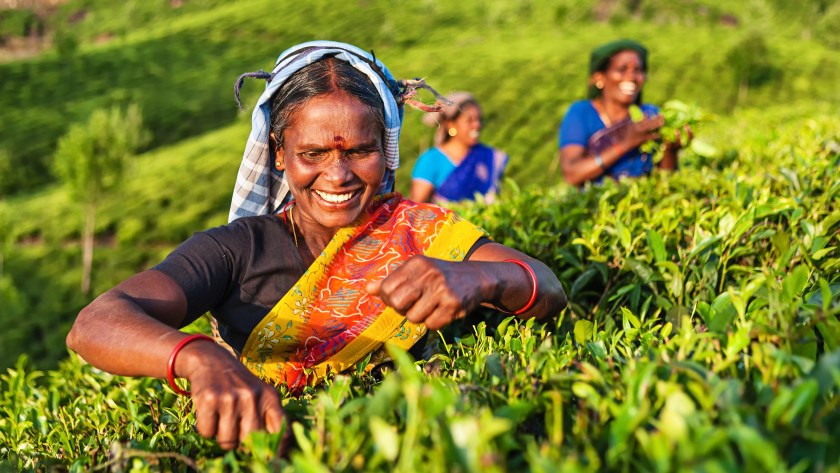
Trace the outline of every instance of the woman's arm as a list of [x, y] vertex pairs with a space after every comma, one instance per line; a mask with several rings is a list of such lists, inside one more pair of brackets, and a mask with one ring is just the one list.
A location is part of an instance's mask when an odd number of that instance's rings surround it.
[[[67, 338], [67, 345], [94, 366], [114, 374], [166, 378], [168, 359], [175, 345], [188, 335], [174, 328], [183, 323], [187, 310], [187, 301], [183, 291], [177, 283], [163, 273], [153, 270], [149, 270], [136, 275], [103, 294], [80, 312]], [[197, 430], [205, 437], [215, 437], [223, 448], [233, 448], [252, 430], [278, 431], [282, 424], [282, 412], [277, 391], [254, 376], [237, 360], [216, 343], [199, 340], [185, 346], [177, 355], [174, 375], [188, 379], [196, 408]]]
[[693, 131], [687, 124], [682, 130], [678, 129], [676, 131], [675, 141], [666, 143], [664, 148], [662, 160], [658, 164], [659, 168], [667, 170], [676, 170], [678, 166], [678, 151], [689, 144], [693, 137]]
[[522, 261], [534, 271], [538, 290], [535, 301], [529, 310], [519, 315], [523, 319], [556, 315], [566, 304], [566, 297], [561, 284], [551, 270], [542, 263], [518, 251], [497, 243], [491, 242], [481, 246], [472, 253], [467, 261], [453, 262], [421, 256], [412, 257], [385, 279], [369, 283], [367, 287], [368, 292], [381, 298], [386, 303], [415, 323], [425, 323], [429, 329], [439, 329], [457, 319], [462, 318], [480, 305], [490, 305], [509, 312], [516, 312], [527, 305], [535, 284], [529, 273], [517, 264], [503, 261], [507, 259], [517, 259]]
[[659, 138], [658, 130], [664, 122], [664, 118], [660, 114], [631, 124], [625, 137], [613, 146], [596, 155], [592, 153], [583, 146], [574, 144], [565, 145], [559, 153], [565, 180], [572, 185], [579, 186], [602, 175], [625, 154], [649, 140], [655, 140]]
[[409, 200], [420, 203], [431, 202], [435, 189], [434, 185], [429, 181], [422, 179], [413, 179], [410, 192]]

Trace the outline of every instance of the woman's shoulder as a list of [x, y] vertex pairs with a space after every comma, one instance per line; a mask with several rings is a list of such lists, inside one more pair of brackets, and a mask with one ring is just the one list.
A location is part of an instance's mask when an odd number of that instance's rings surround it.
[[571, 112], [579, 113], [582, 112], [594, 111], [594, 107], [592, 106], [592, 102], [588, 99], [583, 99], [572, 102], [567, 109], [567, 114]]
[[436, 146], [433, 146], [420, 154], [417, 160], [431, 160], [446, 159], [446, 156], [441, 149]]
[[593, 116], [597, 117], [597, 112], [593, 106], [591, 101], [587, 99], [579, 100], [572, 103], [565, 112], [563, 121], [566, 122], [570, 120], [581, 119], [585, 120], [589, 117]]
[[242, 217], [226, 224], [211, 228], [199, 233], [207, 236], [226, 246], [232, 246], [248, 242], [259, 241], [263, 241], [267, 239], [283, 238], [288, 232], [284, 231], [284, 227], [278, 215], [261, 215]]

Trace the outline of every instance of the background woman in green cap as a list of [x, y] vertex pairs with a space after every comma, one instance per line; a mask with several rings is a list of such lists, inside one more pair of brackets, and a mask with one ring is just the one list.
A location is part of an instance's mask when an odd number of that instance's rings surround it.
[[[599, 184], [605, 176], [615, 179], [628, 176], [635, 177], [649, 174], [654, 166], [652, 156], [638, 149], [646, 141], [659, 139], [659, 128], [665, 123], [656, 106], [642, 103], [642, 90], [646, 80], [648, 61], [646, 48], [637, 42], [629, 40], [617, 40], [600, 46], [592, 51], [590, 59], [588, 99], [575, 102], [569, 108], [560, 127], [559, 138], [560, 157], [566, 182], [579, 186], [591, 181]], [[687, 129], [665, 144], [663, 159], [657, 164], [660, 168], [672, 170], [677, 168], [677, 150], [691, 139], [691, 130]]]

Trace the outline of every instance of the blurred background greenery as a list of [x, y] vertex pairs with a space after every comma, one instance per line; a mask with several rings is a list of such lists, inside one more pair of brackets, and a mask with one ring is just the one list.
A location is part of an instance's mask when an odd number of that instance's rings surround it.
[[[67, 355], [63, 339], [77, 311], [91, 300], [80, 290], [82, 213], [54, 176], [56, 146], [72, 125], [86, 122], [94, 110], [137, 103], [152, 138], [130, 163], [123, 184], [98, 204], [92, 292], [97, 295], [125, 277], [156, 263], [192, 232], [225, 223], [230, 195], [249, 128], [250, 109], [263, 85], [257, 81], [245, 82], [243, 112], [234, 106], [232, 83], [241, 72], [271, 68], [279, 52], [297, 43], [318, 38], [345, 41], [374, 51], [398, 77], [423, 77], [439, 91], [470, 90], [482, 101], [486, 119], [483, 141], [505, 149], [512, 158], [508, 175], [520, 186], [564, 186], [555, 158], [557, 128], [568, 104], [584, 96], [589, 49], [612, 38], [631, 37], [647, 45], [651, 53], [645, 101], [660, 103], [672, 98], [699, 105], [717, 117], [697, 134], [721, 156], [733, 156], [731, 134], [761, 117], [772, 135], [772, 124], [803, 117], [838, 114], [840, 105], [840, 2], [767, 0], [732, 2], [721, 0], [540, 0], [481, 1], [377, 0], [282, 2], [267, 0], [69, 0], [0, 0], [0, 327], [0, 370], [12, 365], [19, 354], [27, 352], [37, 367], [50, 368]], [[405, 192], [414, 160], [431, 143], [432, 131], [421, 126], [421, 112], [408, 110], [403, 131], [398, 187]]]

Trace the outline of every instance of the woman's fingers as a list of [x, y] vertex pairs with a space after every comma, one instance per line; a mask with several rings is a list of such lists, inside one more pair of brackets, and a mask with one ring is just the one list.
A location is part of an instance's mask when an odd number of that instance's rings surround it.
[[191, 381], [196, 414], [196, 429], [204, 437], [216, 439], [222, 449], [235, 449], [245, 437], [254, 431], [267, 430], [271, 432], [279, 432], [283, 424], [283, 413], [279, 396], [275, 388], [261, 381], [240, 364], [226, 369], [201, 370]]
[[417, 324], [422, 323], [426, 323], [428, 318], [434, 313], [437, 308], [439, 301], [432, 297], [426, 297], [422, 298], [419, 298], [404, 314], [409, 321]]
[[453, 321], [462, 318], [467, 315], [463, 307], [459, 304], [455, 305], [446, 303], [436, 305], [435, 309], [428, 314], [424, 321], [426, 327], [430, 330], [438, 330], [444, 327]]
[[428, 284], [428, 272], [434, 269], [426, 261], [412, 258], [407, 261], [384, 279], [368, 284], [368, 292], [380, 298], [388, 305], [402, 314], [406, 314], [418, 300], [422, 299]]
[[239, 436], [240, 432], [239, 425], [239, 415], [236, 404], [235, 397], [229, 393], [220, 396], [218, 408], [219, 412], [216, 439], [220, 447], [227, 450], [237, 447], [239, 443]]
[[269, 387], [270, 391], [265, 393], [260, 400], [260, 412], [264, 420], [265, 429], [270, 433], [276, 433], [281, 431], [284, 423], [284, 416], [279, 397], [273, 387]]
[[685, 125], [684, 128], [687, 137], [683, 145], [688, 145], [692, 140], [694, 136], [693, 131], [689, 125]]
[[198, 398], [193, 397], [196, 404], [196, 429], [198, 433], [207, 438], [212, 438], [216, 435], [219, 417], [218, 409], [212, 408], [198, 408], [199, 402]]
[[259, 431], [264, 430], [264, 418], [261, 411], [259, 411], [258, 406], [259, 400], [253, 397], [253, 395], [241, 396], [237, 399], [238, 427], [238, 440], [245, 439], [248, 434], [254, 431]]
[[410, 259], [384, 279], [367, 285], [368, 292], [379, 297], [388, 305], [407, 317], [412, 323], [425, 323], [429, 329], [438, 329], [458, 318], [462, 318], [471, 309], [481, 302], [481, 289], [475, 273], [464, 263], [452, 263], [425, 257], [417, 256]]

